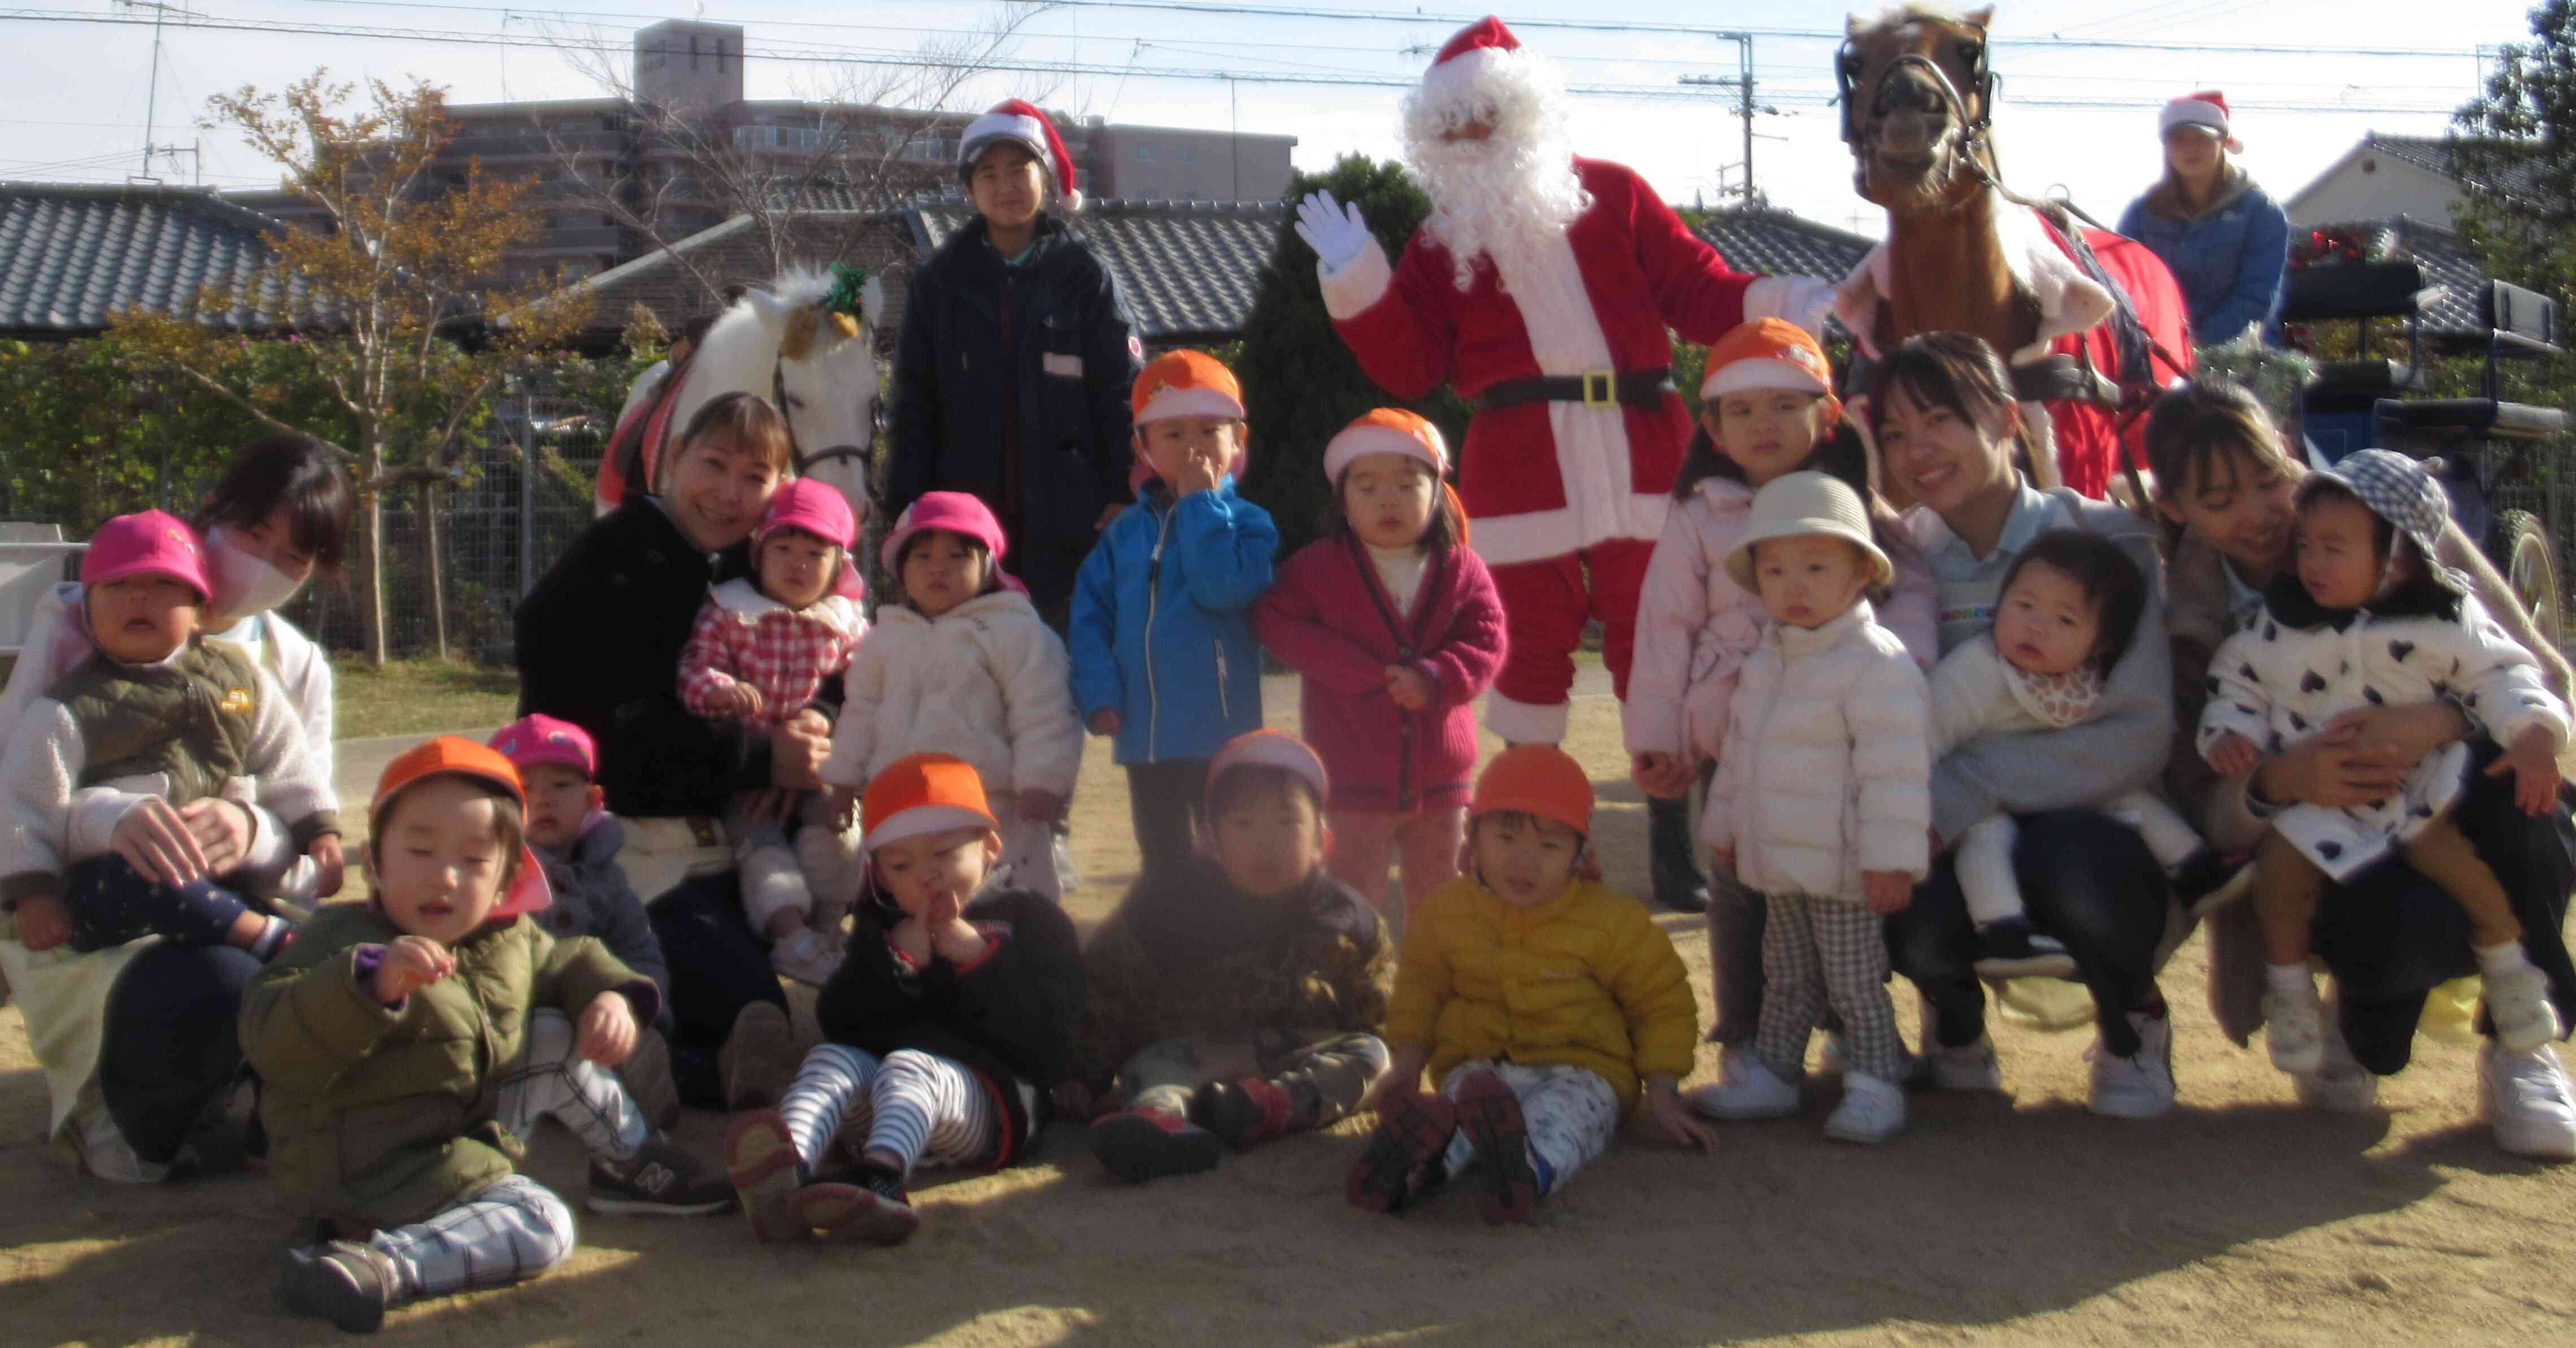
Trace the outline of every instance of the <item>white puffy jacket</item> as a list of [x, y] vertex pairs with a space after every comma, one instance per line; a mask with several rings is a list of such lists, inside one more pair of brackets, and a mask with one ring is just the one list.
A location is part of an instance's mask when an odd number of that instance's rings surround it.
[[[1723, 559], [1740, 543], [1748, 527], [1753, 490], [1740, 481], [1712, 475], [1698, 483], [1691, 496], [1670, 510], [1641, 587], [1633, 660], [1621, 713], [1625, 748], [1631, 753], [1661, 752], [1710, 761], [1721, 756], [1741, 666], [1760, 644], [1769, 621], [1756, 596], [1733, 583]], [[1935, 585], [1927, 569], [1913, 556], [1898, 556], [1896, 580], [1880, 618], [1927, 667], [1935, 648]]]
[[1841, 617], [1813, 630], [1775, 624], [1743, 668], [1733, 700], [1726, 745], [1703, 817], [1702, 845], [1734, 849], [1736, 876], [1751, 891], [1861, 900], [1864, 871], [1895, 871], [1920, 879], [1929, 864], [1928, 688], [1920, 668], [1897, 637], [1879, 625], [1865, 599]]
[[906, 605], [888, 603], [879, 610], [875, 626], [856, 648], [845, 681], [845, 705], [821, 777], [827, 782], [859, 789], [894, 760], [916, 752], [948, 752], [973, 764], [991, 794], [1036, 789], [1068, 797], [1074, 788], [1085, 736], [1073, 704], [1067, 649], [1021, 593], [1003, 589], [973, 598], [933, 620]]

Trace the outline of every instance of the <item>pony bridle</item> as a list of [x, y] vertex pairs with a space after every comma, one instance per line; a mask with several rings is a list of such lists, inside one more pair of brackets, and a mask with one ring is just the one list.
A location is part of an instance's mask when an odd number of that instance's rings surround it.
[[[1961, 22], [1950, 25], [1973, 33], [1976, 48], [1969, 75], [1977, 97], [1973, 106], [1934, 58], [1914, 51], [1893, 58], [1866, 92], [1874, 104], [1880, 87], [1898, 70], [1911, 66], [1927, 71], [1950, 113], [1961, 127], [1961, 152], [1982, 176], [1984, 169], [1977, 152], [1984, 144], [2001, 78], [1989, 68], [1987, 31], [1983, 26]], [[1862, 105], [1856, 97], [1864, 62], [1848, 37], [1837, 50], [1835, 70], [1842, 111], [1842, 140], [1857, 152], [1862, 148]]]
[[[798, 476], [810, 476], [816, 467], [839, 460], [853, 460], [866, 467], [872, 453], [870, 444], [844, 444], [828, 446], [808, 452], [796, 433], [795, 405], [790, 402], [785, 381], [786, 356], [783, 348], [773, 363], [772, 401], [786, 427], [793, 465]], [[872, 394], [868, 399], [865, 422], [872, 432], [882, 431], [883, 398]]]

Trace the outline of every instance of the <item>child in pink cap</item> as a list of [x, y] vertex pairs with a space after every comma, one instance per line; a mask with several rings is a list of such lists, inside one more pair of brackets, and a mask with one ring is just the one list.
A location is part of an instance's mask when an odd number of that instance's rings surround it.
[[[292, 923], [256, 909], [248, 896], [273, 896], [290, 865], [340, 828], [307, 755], [296, 708], [240, 648], [204, 639], [198, 621], [212, 593], [203, 545], [187, 524], [164, 512], [149, 511], [110, 519], [94, 536], [83, 562], [83, 623], [98, 650], [29, 705], [0, 761], [7, 819], [0, 831], [0, 904], [27, 950], [98, 950], [153, 933], [189, 945], [229, 944], [266, 959], [290, 939]], [[208, 831], [209, 816], [238, 811], [248, 851], [225, 855]], [[287, 823], [261, 827], [259, 810]]]
[[680, 1107], [665, 1036], [671, 1025], [669, 966], [642, 904], [616, 859], [624, 844], [624, 828], [605, 808], [596, 776], [596, 741], [577, 724], [536, 713], [505, 726], [488, 743], [518, 770], [525, 794], [524, 840], [549, 882], [554, 902], [531, 917], [558, 941], [584, 936], [596, 938], [622, 963], [651, 980], [663, 994], [660, 1012], [638, 1035], [636, 1048], [616, 1071], [648, 1119], [661, 1127], [670, 1127]]
[[1059, 900], [1067, 881], [1056, 862], [1054, 822], [1074, 788], [1085, 736], [1073, 705], [1067, 648], [999, 568], [1009, 546], [999, 522], [980, 498], [965, 492], [925, 493], [902, 513], [880, 550], [883, 563], [901, 587], [901, 602], [881, 606], [876, 627], [851, 664], [831, 753], [819, 773], [845, 804], [857, 788], [900, 758], [923, 752], [947, 753], [971, 762], [987, 789], [1012, 884]]
[[[814, 703], [825, 682], [845, 672], [868, 627], [855, 601], [840, 590], [858, 530], [851, 507], [835, 488], [804, 478], [779, 488], [752, 539], [756, 578], [730, 580], [713, 588], [682, 655], [679, 684], [684, 706], [708, 720], [740, 719], [761, 732], [772, 731]], [[855, 840], [835, 825], [826, 799], [817, 792], [786, 813], [758, 796], [740, 802], [728, 822], [742, 876], [745, 915], [772, 945], [772, 967], [787, 977], [818, 985], [827, 980], [840, 959], [842, 924], [859, 884]], [[782, 816], [796, 821], [793, 849]]]

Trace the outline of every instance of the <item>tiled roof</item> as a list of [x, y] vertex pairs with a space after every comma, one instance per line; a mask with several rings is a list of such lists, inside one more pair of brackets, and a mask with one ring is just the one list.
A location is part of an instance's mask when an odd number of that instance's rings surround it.
[[2482, 300], [2490, 276], [2456, 233], [2447, 228], [2404, 216], [2387, 218], [2331, 224], [2319, 228], [2353, 235], [2371, 259], [2413, 260], [2423, 267], [2428, 285], [2439, 292], [2421, 311], [2421, 331], [2429, 339], [2487, 339]]
[[1737, 271], [1768, 275], [1803, 274], [1841, 280], [1876, 243], [1864, 236], [1822, 225], [1774, 208], [1755, 206], [1705, 213], [1695, 225], [1693, 231], [1716, 248]]
[[0, 183], [0, 330], [25, 335], [70, 336], [101, 332], [115, 310], [134, 308], [167, 313], [189, 306], [206, 286], [224, 287], [237, 297], [235, 308], [202, 316], [205, 322], [228, 329], [257, 330], [284, 326], [291, 292], [263, 235], [281, 227], [275, 220], [221, 200], [211, 191], [159, 185]]
[[[2364, 138], [2369, 147], [2381, 154], [2449, 178], [2457, 179], [2453, 150], [2458, 141], [2450, 137], [2405, 136], [2371, 132]], [[2508, 194], [2532, 195], [2537, 187], [2534, 171], [2530, 166], [2506, 160], [2495, 185]]]
[[[1287, 208], [1276, 201], [1213, 203], [1113, 200], [1091, 203], [1071, 222], [1110, 266], [1138, 320], [1141, 338], [1149, 344], [1229, 338], [1239, 333], [1250, 312], [1258, 276], [1274, 250]], [[908, 212], [925, 256], [973, 218], [973, 208], [961, 202], [922, 205]]]

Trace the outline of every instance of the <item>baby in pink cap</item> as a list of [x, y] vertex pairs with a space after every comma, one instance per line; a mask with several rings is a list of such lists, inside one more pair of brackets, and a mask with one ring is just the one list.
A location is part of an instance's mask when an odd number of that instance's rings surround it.
[[[817, 480], [799, 479], [779, 488], [751, 540], [756, 575], [714, 586], [682, 655], [679, 679], [682, 701], [694, 714], [711, 719], [742, 719], [761, 732], [773, 730], [816, 702], [828, 680], [842, 676], [868, 627], [853, 596], [850, 550], [859, 533], [854, 513], [839, 491]], [[785, 810], [764, 793], [739, 802], [727, 824], [741, 872], [746, 917], [772, 945], [772, 967], [789, 978], [820, 985], [839, 963], [842, 927], [860, 880], [854, 836], [837, 827], [823, 793], [813, 793]]]
[[186, 523], [162, 511], [148, 511], [110, 519], [94, 536], [82, 563], [83, 623], [97, 650], [30, 704], [0, 760], [7, 820], [0, 828], [0, 915], [27, 950], [106, 948], [152, 933], [188, 945], [230, 944], [266, 959], [290, 938], [293, 924], [263, 910], [290, 865], [306, 852], [338, 862], [338, 818], [310, 762], [297, 709], [243, 650], [203, 636], [200, 618], [212, 592], [203, 545]]

